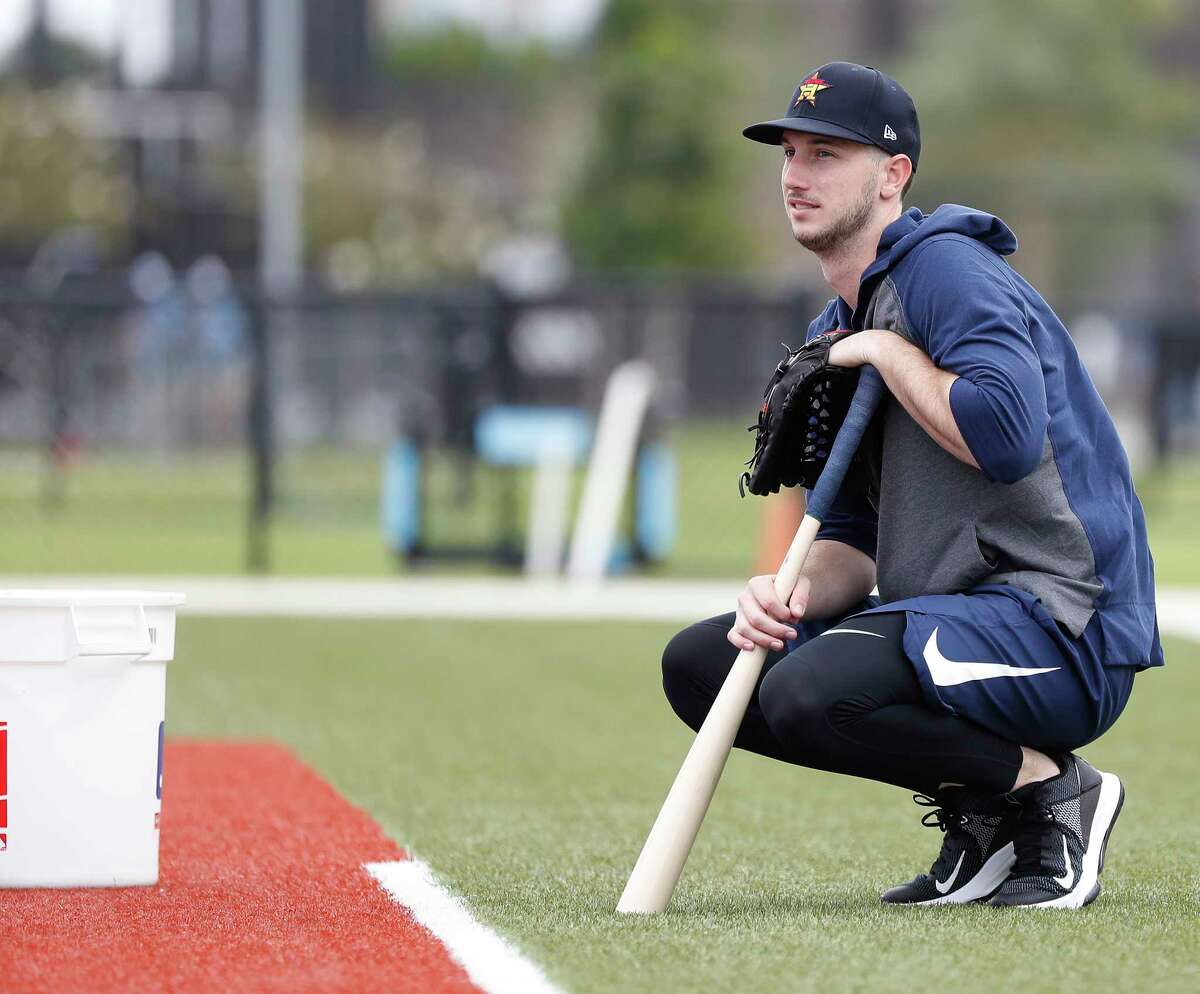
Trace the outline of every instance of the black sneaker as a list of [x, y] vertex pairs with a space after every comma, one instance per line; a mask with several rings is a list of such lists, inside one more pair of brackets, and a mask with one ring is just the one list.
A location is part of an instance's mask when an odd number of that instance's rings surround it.
[[940, 854], [929, 872], [888, 890], [880, 897], [884, 903], [932, 905], [966, 903], [983, 899], [993, 894], [1006, 878], [1014, 861], [1013, 837], [1016, 827], [1018, 810], [1002, 796], [996, 797], [971, 792], [963, 788], [949, 788], [941, 791], [936, 799], [918, 793], [913, 799], [920, 805], [933, 808], [922, 817], [923, 825], [940, 828], [945, 834]]
[[1092, 902], [1101, 892], [1100, 877], [1108, 838], [1124, 801], [1124, 789], [1116, 775], [1100, 772], [1076, 755], [1069, 754], [1061, 759], [1063, 770], [1057, 777], [1021, 788], [1008, 796], [1021, 806], [1020, 823], [1015, 839], [1016, 862], [1011, 874], [991, 901], [990, 905], [1053, 908], [1080, 908]]

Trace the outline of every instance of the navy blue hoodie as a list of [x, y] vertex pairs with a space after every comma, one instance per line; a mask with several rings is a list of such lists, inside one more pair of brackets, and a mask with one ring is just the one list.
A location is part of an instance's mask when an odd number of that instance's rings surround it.
[[895, 331], [927, 354], [938, 367], [959, 375], [949, 392], [953, 417], [980, 469], [971, 467], [942, 450], [890, 396], [883, 409], [882, 474], [877, 512], [860, 493], [842, 494], [818, 536], [845, 542], [875, 557], [880, 595], [885, 604], [926, 594], [966, 592], [980, 585], [1005, 584], [1035, 599], [1074, 638], [1084, 638], [1104, 665], [1145, 667], [1163, 664], [1155, 614], [1153, 568], [1141, 505], [1133, 489], [1128, 461], [1114, 426], [1064, 326], [1044, 300], [1003, 258], [1016, 250], [1016, 236], [998, 217], [964, 207], [945, 204], [927, 217], [913, 207], [882, 232], [876, 260], [863, 272], [857, 311], [835, 297], [809, 328], [808, 338], [836, 328], [883, 328]]

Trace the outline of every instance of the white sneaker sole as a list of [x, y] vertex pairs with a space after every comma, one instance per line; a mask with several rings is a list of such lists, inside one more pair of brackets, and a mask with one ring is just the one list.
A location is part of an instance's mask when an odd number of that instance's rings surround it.
[[971, 903], [992, 894], [1007, 878], [1015, 861], [1014, 845], [1010, 842], [992, 855], [972, 878], [960, 888], [944, 895], [929, 900], [908, 903], [917, 906], [928, 906]]

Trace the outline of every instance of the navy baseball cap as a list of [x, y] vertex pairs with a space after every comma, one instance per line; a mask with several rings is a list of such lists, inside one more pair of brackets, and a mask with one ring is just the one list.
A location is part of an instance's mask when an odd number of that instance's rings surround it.
[[916, 109], [911, 97], [898, 82], [874, 68], [846, 62], [833, 62], [820, 67], [797, 85], [784, 117], [750, 126], [742, 130], [745, 137], [767, 144], [780, 144], [783, 130], [791, 130], [819, 134], [877, 146], [890, 154], [906, 154], [910, 159], [915, 173], [920, 153], [920, 134]]

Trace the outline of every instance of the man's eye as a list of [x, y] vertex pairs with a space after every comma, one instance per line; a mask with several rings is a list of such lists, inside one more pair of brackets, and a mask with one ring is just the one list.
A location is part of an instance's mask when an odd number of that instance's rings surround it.
[[815, 155], [819, 158], [829, 158], [833, 157], [833, 153], [831, 151], [824, 149], [818, 149]]
[[790, 158], [794, 156], [794, 150], [790, 148], [785, 148], [783, 152], [784, 158]]

